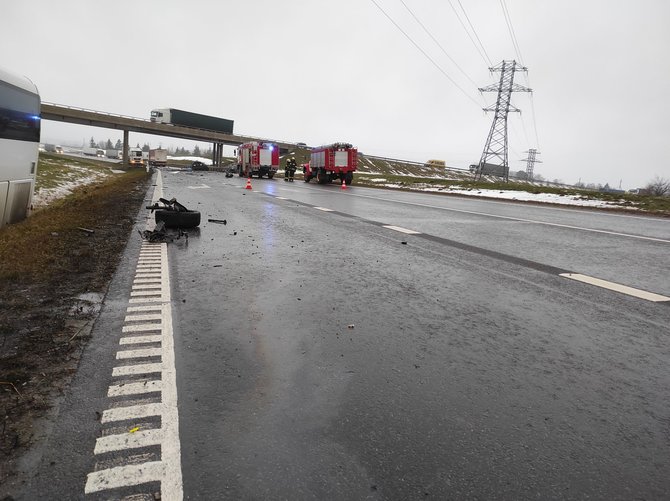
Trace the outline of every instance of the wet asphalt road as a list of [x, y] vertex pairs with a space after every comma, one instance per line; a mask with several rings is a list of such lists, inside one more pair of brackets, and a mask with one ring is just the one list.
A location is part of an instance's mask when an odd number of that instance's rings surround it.
[[[203, 224], [188, 240], [170, 245], [184, 494], [187, 499], [661, 499], [670, 493], [670, 347], [670, 305], [638, 299], [558, 277], [560, 271], [583, 273], [660, 294], [670, 295], [670, 221], [664, 220], [376, 190], [253, 179], [253, 191], [242, 190], [245, 180], [214, 173], [164, 173], [164, 194], [202, 212]], [[380, 223], [418, 230], [426, 235], [408, 235], [382, 227]], [[208, 218], [227, 220], [227, 225], [208, 222]]]

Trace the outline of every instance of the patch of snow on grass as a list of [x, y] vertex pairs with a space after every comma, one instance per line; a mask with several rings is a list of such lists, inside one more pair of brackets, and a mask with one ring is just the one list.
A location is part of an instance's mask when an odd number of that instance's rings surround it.
[[[87, 176], [81, 177], [76, 177], [75, 179], [64, 181], [54, 188], [45, 188], [37, 190], [33, 197], [33, 205], [35, 208], [47, 206], [54, 201], [67, 196], [71, 194], [76, 188], [97, 182], [101, 179], [108, 176], [107, 174], [94, 172]], [[68, 176], [72, 178], [73, 176]]]

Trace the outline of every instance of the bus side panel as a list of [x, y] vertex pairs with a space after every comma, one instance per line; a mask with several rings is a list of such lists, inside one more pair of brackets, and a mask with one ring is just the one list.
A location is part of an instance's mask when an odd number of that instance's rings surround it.
[[0, 182], [0, 229], [4, 224], [4, 219], [6, 207], [9, 185], [9, 181]]
[[33, 189], [33, 184], [32, 180], [25, 180], [23, 181], [15, 181], [9, 182], [9, 187], [7, 196], [7, 200], [2, 225], [15, 223], [23, 220], [27, 217], [31, 202]]

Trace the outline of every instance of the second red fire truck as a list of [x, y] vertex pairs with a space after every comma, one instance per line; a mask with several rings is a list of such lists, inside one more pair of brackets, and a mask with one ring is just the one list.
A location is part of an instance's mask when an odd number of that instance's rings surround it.
[[271, 180], [279, 168], [279, 149], [276, 144], [268, 142], [261, 142], [255, 141], [240, 145], [237, 150], [237, 164], [239, 177], [251, 177], [256, 174], [260, 179], [264, 174]]
[[357, 149], [348, 143], [339, 142], [328, 145], [322, 146], [312, 149], [310, 161], [304, 168], [304, 181], [309, 182], [312, 178], [316, 178], [317, 182], [321, 184], [329, 183], [336, 179], [344, 181], [346, 185], [350, 185], [353, 179], [353, 173], [357, 168]]

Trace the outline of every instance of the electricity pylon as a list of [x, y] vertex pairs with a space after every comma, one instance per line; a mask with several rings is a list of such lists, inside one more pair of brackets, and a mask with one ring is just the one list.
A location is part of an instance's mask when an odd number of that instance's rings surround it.
[[533, 180], [534, 163], [542, 163], [542, 161], [536, 159], [536, 155], [541, 154], [535, 149], [530, 149], [523, 153], [528, 153], [528, 158], [520, 160], [527, 162], [526, 171], [526, 178], [529, 182]]
[[510, 104], [512, 92], [533, 92], [530, 89], [514, 83], [514, 74], [518, 71], [527, 71], [527, 67], [517, 66], [516, 60], [508, 61], [503, 60], [500, 64], [488, 69], [492, 72], [501, 71], [500, 83], [477, 89], [481, 92], [498, 92], [495, 107], [484, 108], [484, 112], [495, 111], [493, 122], [476, 171], [475, 179], [480, 179], [485, 172], [504, 177], [507, 183], [509, 173], [508, 152], [507, 116], [509, 112], [520, 112], [520, 110]]

